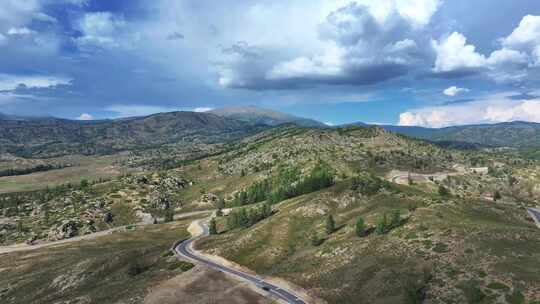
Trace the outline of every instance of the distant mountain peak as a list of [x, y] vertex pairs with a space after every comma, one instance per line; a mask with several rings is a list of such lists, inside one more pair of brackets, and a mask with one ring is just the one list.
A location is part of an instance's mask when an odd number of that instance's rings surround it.
[[290, 114], [268, 109], [262, 108], [252, 105], [248, 105], [246, 106], [234, 106], [215, 109], [208, 112], [216, 115], [235, 119], [250, 123], [251, 124], [260, 124], [274, 126], [285, 124], [294, 124], [301, 127], [311, 127], [322, 128], [327, 127], [325, 124], [316, 120], [299, 117]]

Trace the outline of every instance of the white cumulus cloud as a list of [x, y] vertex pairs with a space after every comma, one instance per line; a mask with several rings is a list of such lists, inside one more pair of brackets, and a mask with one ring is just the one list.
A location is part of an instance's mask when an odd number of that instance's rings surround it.
[[503, 45], [513, 48], [517, 48], [529, 46], [533, 45], [534, 47], [540, 43], [540, 16], [526, 15], [521, 21], [519, 25], [508, 37], [501, 39]]
[[495, 123], [515, 121], [521, 121], [540, 122], [540, 99], [520, 100], [516, 100], [506, 97], [514, 93], [498, 94], [485, 97], [465, 104], [430, 107], [413, 110], [408, 111], [400, 114], [399, 125], [406, 126], [436, 127], [435, 128], [457, 125], [461, 125], [485, 123]]
[[485, 56], [476, 52], [476, 48], [474, 45], [468, 44], [465, 36], [457, 32], [453, 32], [451, 35], [439, 41], [432, 41], [432, 45], [436, 52], [437, 57], [435, 62], [434, 71], [438, 73], [452, 72], [468, 70], [481, 68], [485, 64], [486, 60]]
[[7, 34], [12, 36], [19, 35], [28, 35], [33, 34], [36, 32], [26, 27], [22, 27], [18, 28], [17, 27], [13, 27], [8, 30]]
[[196, 112], [201, 113], [210, 111], [214, 109], [215, 108], [209, 107], [197, 107], [193, 109], [193, 112]]
[[86, 113], [82, 113], [77, 119], [79, 120], [86, 121], [92, 120], [95, 118], [90, 114]]
[[463, 93], [469, 92], [469, 89], [465, 88], [460, 88], [455, 86], [451, 86], [443, 91], [443, 94], [447, 95], [452, 97], [460, 94]]

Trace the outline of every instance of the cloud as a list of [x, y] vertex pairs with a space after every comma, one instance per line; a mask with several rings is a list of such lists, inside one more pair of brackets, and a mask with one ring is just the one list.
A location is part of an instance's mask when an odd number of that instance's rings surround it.
[[[416, 39], [423, 40], [419, 33], [438, 6], [439, 1], [418, 1], [419, 6], [427, 5], [426, 12], [416, 16], [410, 2], [391, 1], [389, 7], [379, 7], [369, 2], [357, 1], [336, 8], [330, 11], [318, 26], [319, 47], [304, 54], [283, 59], [271, 52], [265, 47], [256, 48], [247, 44], [239, 45], [229, 49], [229, 54], [240, 55], [232, 60], [221, 62], [218, 70], [220, 84], [225, 87], [259, 90], [278, 89], [298, 89], [320, 85], [368, 85], [378, 83], [405, 75], [415, 69], [415, 65], [425, 60], [427, 52], [419, 49]], [[264, 63], [260, 63], [260, 58], [267, 59]], [[397, 4], [408, 2], [408, 5]]]
[[537, 47], [540, 43], [540, 16], [526, 15], [521, 21], [518, 27], [514, 29], [512, 33], [507, 37], [501, 39], [502, 44], [507, 47], [514, 48], [533, 47]]
[[492, 95], [463, 104], [447, 105], [417, 109], [401, 113], [399, 119], [399, 125], [405, 126], [442, 127], [457, 125], [461, 125], [487, 123], [494, 123], [516, 121], [521, 121], [540, 122], [540, 99], [515, 100], [508, 96], [512, 93]]
[[199, 112], [197, 113], [207, 112], [212, 110], [215, 108], [209, 107], [197, 107], [193, 109], [193, 112]]
[[49, 15], [42, 12], [39, 12], [34, 15], [34, 19], [42, 22], [57, 23], [58, 21], [57, 19]]
[[91, 13], [86, 13], [78, 22], [78, 28], [83, 33], [81, 37], [76, 38], [76, 41], [79, 47], [89, 47], [93, 46], [102, 47], [116, 47], [121, 45], [117, 39], [118, 34], [120, 30], [127, 25], [124, 19], [109, 12], [93, 12]]
[[30, 35], [36, 33], [36, 32], [26, 27], [21, 27], [19, 28], [13, 27], [8, 30], [7, 34], [12, 36], [19, 35]]
[[20, 75], [0, 74], [0, 91], [12, 91], [16, 89], [21, 86], [28, 88], [48, 88], [57, 86], [62, 85], [70, 85], [72, 80], [71, 78], [60, 76], [49, 76], [27, 75]]
[[66, 3], [78, 6], [87, 6], [89, 4], [90, 0], [61, 0], [63, 1], [67, 2]]
[[486, 60], [485, 56], [476, 52], [475, 46], [468, 44], [465, 36], [457, 32], [453, 32], [452, 34], [445, 38], [438, 41], [432, 40], [432, 46], [436, 53], [436, 59], [433, 71], [436, 73], [451, 75], [460, 75], [469, 74], [485, 66]]
[[84, 121], [94, 120], [94, 118], [91, 114], [85, 113], [83, 113], [76, 119]]
[[470, 92], [469, 91], [469, 89], [456, 87], [457, 86], [451, 86], [443, 91], [443, 94], [453, 97], [462, 93]]
[[34, 16], [38, 13], [41, 8], [40, 2], [37, 0], [29, 0], [25, 1], [17, 0], [2, 0], [2, 8], [0, 11], [0, 30], [3, 27], [9, 28], [10, 27], [18, 27], [23, 25], [31, 21]]

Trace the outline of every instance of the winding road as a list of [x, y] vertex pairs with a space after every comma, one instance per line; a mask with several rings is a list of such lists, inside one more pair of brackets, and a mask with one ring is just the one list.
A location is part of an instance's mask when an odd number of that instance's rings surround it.
[[204, 237], [209, 235], [208, 226], [199, 222], [197, 222], [203, 231], [201, 235], [195, 236], [187, 240], [175, 244], [174, 249], [176, 253], [180, 256], [211, 268], [237, 277], [249, 283], [254, 284], [272, 296], [291, 304], [308, 304], [302, 298], [291, 291], [268, 282], [257, 276], [251, 275], [246, 273], [217, 263], [210, 260], [194, 249], [193, 246], [194, 242]]

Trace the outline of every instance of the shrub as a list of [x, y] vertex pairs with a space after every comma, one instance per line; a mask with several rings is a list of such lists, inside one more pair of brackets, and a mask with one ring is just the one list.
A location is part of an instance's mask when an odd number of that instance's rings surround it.
[[145, 270], [143, 266], [137, 262], [133, 262], [128, 265], [127, 272], [128, 275], [133, 277], [138, 275], [144, 272], [144, 270]]
[[487, 287], [494, 290], [503, 290], [508, 291], [510, 288], [506, 285], [502, 283], [498, 282], [493, 282], [489, 284], [488, 283]]
[[357, 191], [364, 195], [373, 195], [379, 192], [385, 185], [384, 181], [377, 177], [373, 175], [362, 174], [354, 177], [352, 181], [351, 190]]
[[328, 234], [332, 234], [335, 230], [335, 221], [332, 215], [330, 213], [326, 219], [326, 224], [325, 229], [326, 227], [326, 233]]
[[442, 243], [438, 243], [431, 249], [435, 252], [439, 253], [443, 253], [448, 251], [448, 246], [446, 244]]
[[217, 227], [215, 219], [211, 219], [209, 223], [209, 233], [210, 235], [214, 235], [218, 234], [217, 229]]
[[357, 236], [361, 237], [365, 236], [366, 230], [366, 226], [363, 218], [359, 217], [357, 220], [355, 229]]
[[513, 290], [515, 291], [511, 294], [506, 296], [506, 300], [511, 304], [524, 304], [525, 302], [525, 298], [522, 292], [518, 290]]
[[319, 237], [320, 236], [316, 233], [314, 233], [311, 238], [311, 244], [315, 247], [320, 246], [324, 241], [324, 239]]
[[442, 185], [439, 185], [438, 192], [439, 195], [442, 196], [449, 196], [450, 193], [449, 192], [447, 188]]
[[468, 303], [473, 304], [475, 304], [481, 302], [486, 296], [478, 286], [478, 282], [474, 281], [463, 281], [458, 284], [457, 287], [461, 289], [463, 292], [466, 298]]

